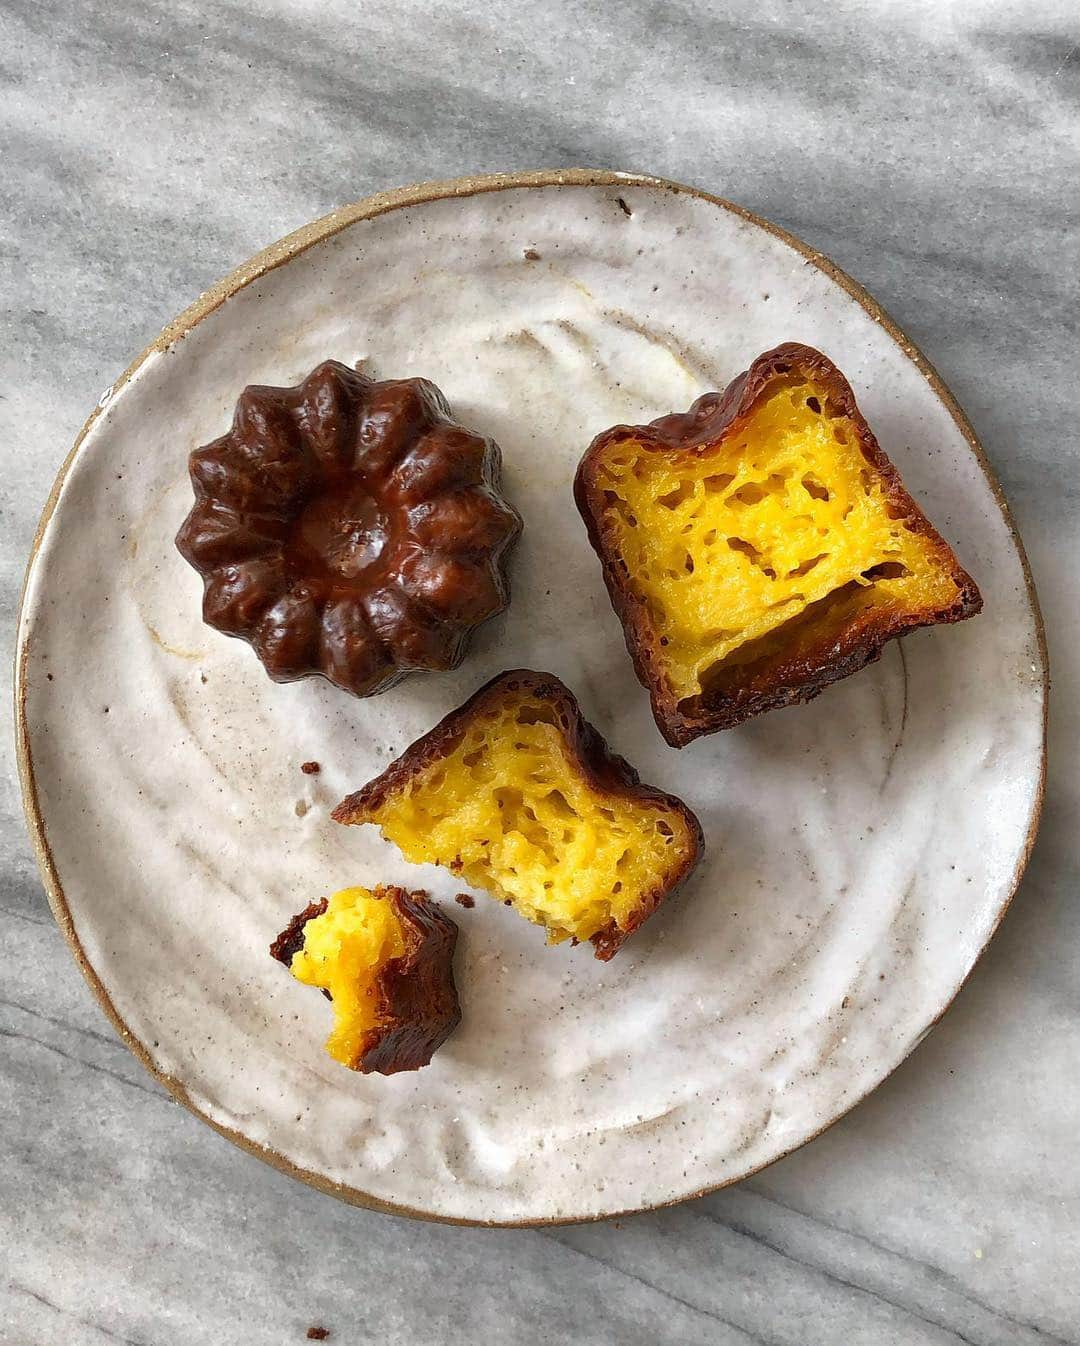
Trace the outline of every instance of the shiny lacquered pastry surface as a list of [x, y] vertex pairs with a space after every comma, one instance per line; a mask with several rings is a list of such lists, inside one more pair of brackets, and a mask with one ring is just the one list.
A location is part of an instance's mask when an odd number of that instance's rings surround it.
[[271, 955], [286, 965], [299, 981], [322, 990], [333, 1002], [334, 1024], [325, 1048], [334, 1059], [358, 1072], [390, 1074], [417, 1069], [429, 1063], [434, 1052], [458, 1025], [460, 1014], [452, 966], [458, 927], [424, 894], [391, 887], [351, 888], [340, 891], [297, 914], [271, 947]]
[[879, 657], [884, 642], [919, 626], [961, 620], [982, 606], [977, 588], [907, 492], [860, 413], [849, 385], [829, 359], [810, 348], [789, 343], [759, 358], [726, 392], [701, 397], [686, 415], [670, 415], [643, 427], [617, 427], [596, 439], [578, 468], [576, 494], [640, 678], [651, 692], [656, 718], [667, 740], [677, 746], [775, 707], [809, 699], [828, 684]]
[[334, 361], [326, 361], [295, 387], [250, 386], [242, 392], [230, 432], [191, 454], [189, 466], [196, 500], [177, 537], [178, 548], [204, 579], [203, 616], [210, 626], [251, 643], [271, 677], [282, 682], [316, 674], [359, 696], [381, 692], [411, 670], [449, 670], [463, 659], [471, 629], [507, 606], [506, 552], [521, 530], [520, 516], [499, 494], [500, 452], [494, 441], [457, 426], [440, 391], [424, 378], [376, 382]]
[[694, 868], [703, 846], [699, 821], [681, 801], [641, 783], [635, 770], [611, 752], [596, 730], [584, 720], [575, 698], [554, 675], [517, 670], [497, 677], [414, 745], [382, 775], [338, 805], [333, 817], [344, 823], [375, 823], [411, 862], [445, 865], [467, 882], [511, 904], [527, 919], [547, 928], [549, 942], [592, 940], [598, 958], [607, 960]]

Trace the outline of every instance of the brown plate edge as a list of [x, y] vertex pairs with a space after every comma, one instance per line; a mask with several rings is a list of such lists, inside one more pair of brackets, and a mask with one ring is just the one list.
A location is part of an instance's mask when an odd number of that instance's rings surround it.
[[[57, 474], [38, 523], [24, 575], [18, 614], [14, 680], [16, 754], [24, 811], [37, 863], [52, 911], [87, 982], [122, 1041], [172, 1097], [220, 1135], [255, 1157], [327, 1194], [363, 1208], [443, 1224], [476, 1227], [540, 1227], [590, 1223], [642, 1214], [694, 1200], [746, 1179], [817, 1138], [847, 1114], [899, 1068], [953, 1004], [1000, 925], [1022, 880], [1039, 828], [1046, 783], [1049, 664], [1045, 628], [1028, 558], [999, 482], [968, 419], [931, 363], [867, 291], [830, 259], [795, 236], [741, 206], [709, 192], [653, 176], [598, 169], [562, 169], [480, 175], [416, 184], [376, 194], [338, 209], [271, 244], [206, 291], [166, 327], [120, 376], [84, 424]], [[483, 1221], [449, 1216], [392, 1203], [297, 1166], [281, 1154], [216, 1121], [202, 1111], [178, 1080], [156, 1068], [144, 1044], [126, 1026], [81, 946], [48, 843], [37, 795], [26, 713], [26, 645], [22, 634], [26, 597], [33, 567], [67, 475], [86, 437], [109, 399], [127, 384], [147, 359], [179, 340], [235, 293], [265, 274], [353, 224], [404, 207], [504, 190], [554, 186], [617, 186], [659, 189], [702, 199], [756, 225], [786, 244], [838, 284], [884, 329], [921, 372], [960, 430], [987, 480], [1019, 556], [1036, 629], [1042, 677], [1043, 727], [1040, 776], [1027, 837], [1010, 888], [989, 934], [948, 1001], [915, 1038], [908, 1050], [879, 1080], [816, 1131], [765, 1162], [718, 1183], [681, 1196], [624, 1210], [585, 1216]]]

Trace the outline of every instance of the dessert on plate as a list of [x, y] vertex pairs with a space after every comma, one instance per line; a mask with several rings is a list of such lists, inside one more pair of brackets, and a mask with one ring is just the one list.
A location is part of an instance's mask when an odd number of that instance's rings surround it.
[[977, 586], [907, 491], [862, 415], [847, 380], [825, 354], [791, 342], [761, 356], [722, 393], [705, 394], [684, 414], [668, 415], [646, 426], [616, 426], [595, 439], [579, 464], [574, 491], [639, 679], [649, 691], [655, 720], [668, 743], [677, 747], [768, 710], [809, 700], [830, 684], [880, 657], [885, 642], [922, 626], [960, 621], [977, 613], [983, 604]]
[[597, 959], [607, 960], [692, 871], [704, 847], [700, 823], [682, 801], [642, 783], [631, 766], [615, 754], [583, 716], [573, 693], [552, 674], [518, 670], [497, 676], [408, 749], [385, 772], [338, 805], [332, 817], [345, 824], [372, 823], [414, 863], [435, 863], [449, 868], [458, 878], [512, 905], [523, 917], [546, 928], [550, 943], [592, 941]]
[[409, 892], [397, 887], [352, 887], [306, 907], [271, 944], [270, 954], [288, 967], [298, 980], [322, 990], [332, 1001], [334, 1024], [326, 1045], [330, 1056], [355, 1071], [388, 1075], [423, 1068], [461, 1020], [452, 966], [457, 930], [455, 923], [422, 892]]
[[241, 394], [230, 431], [190, 455], [189, 468], [196, 499], [176, 539], [180, 552], [204, 578], [203, 616], [212, 627], [250, 642], [272, 679], [283, 682], [317, 674], [362, 697], [383, 691], [412, 670], [448, 670], [462, 661], [472, 629], [508, 605], [507, 552], [521, 530], [521, 519], [499, 492], [500, 451], [494, 441], [457, 425], [441, 392], [424, 378], [376, 382], [336, 361], [326, 361], [295, 387], [248, 386]]

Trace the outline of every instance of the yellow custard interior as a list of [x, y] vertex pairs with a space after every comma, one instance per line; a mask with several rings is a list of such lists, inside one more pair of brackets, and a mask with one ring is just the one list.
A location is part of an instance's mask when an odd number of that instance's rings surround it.
[[681, 812], [661, 803], [603, 793], [590, 784], [570, 751], [554, 705], [523, 691], [510, 694], [476, 717], [451, 752], [412, 776], [407, 785], [357, 821], [374, 821], [411, 862], [446, 865], [469, 884], [510, 902], [524, 918], [546, 927], [551, 944], [573, 937], [583, 942], [613, 924], [625, 930], [642, 899], [668, 883], [695, 841]]
[[597, 483], [604, 494], [605, 522], [628, 584], [647, 604], [669, 686], [681, 701], [736, 680], [746, 665], [790, 654], [837, 633], [867, 608], [922, 612], [948, 607], [958, 596], [958, 585], [938, 543], [913, 530], [911, 516], [890, 502], [881, 476], [863, 457], [853, 424], [819, 387], [795, 375], [772, 384], [737, 434], [711, 447], [657, 453], [627, 439], [599, 461]]
[[325, 1046], [331, 1057], [353, 1068], [366, 1047], [366, 1038], [376, 1025], [377, 1003], [375, 980], [388, 961], [405, 955], [406, 942], [399, 918], [391, 902], [380, 892], [352, 886], [331, 895], [325, 912], [305, 923], [303, 946], [293, 957], [289, 970], [301, 982], [330, 992], [335, 1023]]

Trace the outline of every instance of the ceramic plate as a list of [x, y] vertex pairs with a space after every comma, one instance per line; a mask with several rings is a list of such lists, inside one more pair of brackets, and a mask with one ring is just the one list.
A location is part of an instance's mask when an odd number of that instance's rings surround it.
[[[491, 1223], [583, 1219], [671, 1202], [742, 1177], [815, 1135], [889, 1074], [946, 1008], [1000, 919], [1026, 860], [1041, 797], [1045, 673], [1035, 600], [1001, 496], [959, 411], [932, 372], [861, 290], [793, 239], [713, 197], [651, 179], [581, 171], [430, 185], [373, 199], [322, 220], [256, 258], [186, 312], [104, 398], [64, 470], [44, 519], [26, 590], [20, 642], [20, 744], [28, 810], [52, 903], [92, 984], [129, 1044], [180, 1099], [239, 1144], [345, 1198], [438, 1218]], [[571, 498], [572, 471], [591, 437], [613, 423], [646, 421], [725, 384], [763, 350], [788, 339], [819, 346], [845, 371], [887, 454], [984, 592], [985, 614], [961, 626], [915, 634], [808, 706], [774, 713], [675, 753], [656, 732]], [[586, 714], [649, 781], [686, 799], [703, 821], [708, 853], [690, 884], [605, 966], [585, 947], [545, 947], [542, 932], [482, 895], [473, 911], [450, 907], [462, 930], [456, 967], [465, 1020], [428, 1069], [391, 1078], [354, 1076], [322, 1052], [331, 1009], [269, 958], [267, 944], [299, 907], [347, 883], [422, 886], [446, 902], [460, 886], [441, 870], [409, 865], [372, 830], [333, 825], [329, 810], [494, 673], [515, 665], [556, 672], [577, 692]], [[357, 700], [318, 680], [273, 685], [247, 646], [201, 624], [199, 582], [172, 542], [190, 503], [187, 453], [225, 430], [244, 384], [292, 384], [329, 356], [381, 377], [424, 375], [441, 385], [459, 419], [502, 444], [507, 492], [525, 518], [508, 614], [485, 627], [458, 672], [416, 676], [374, 699]]]

